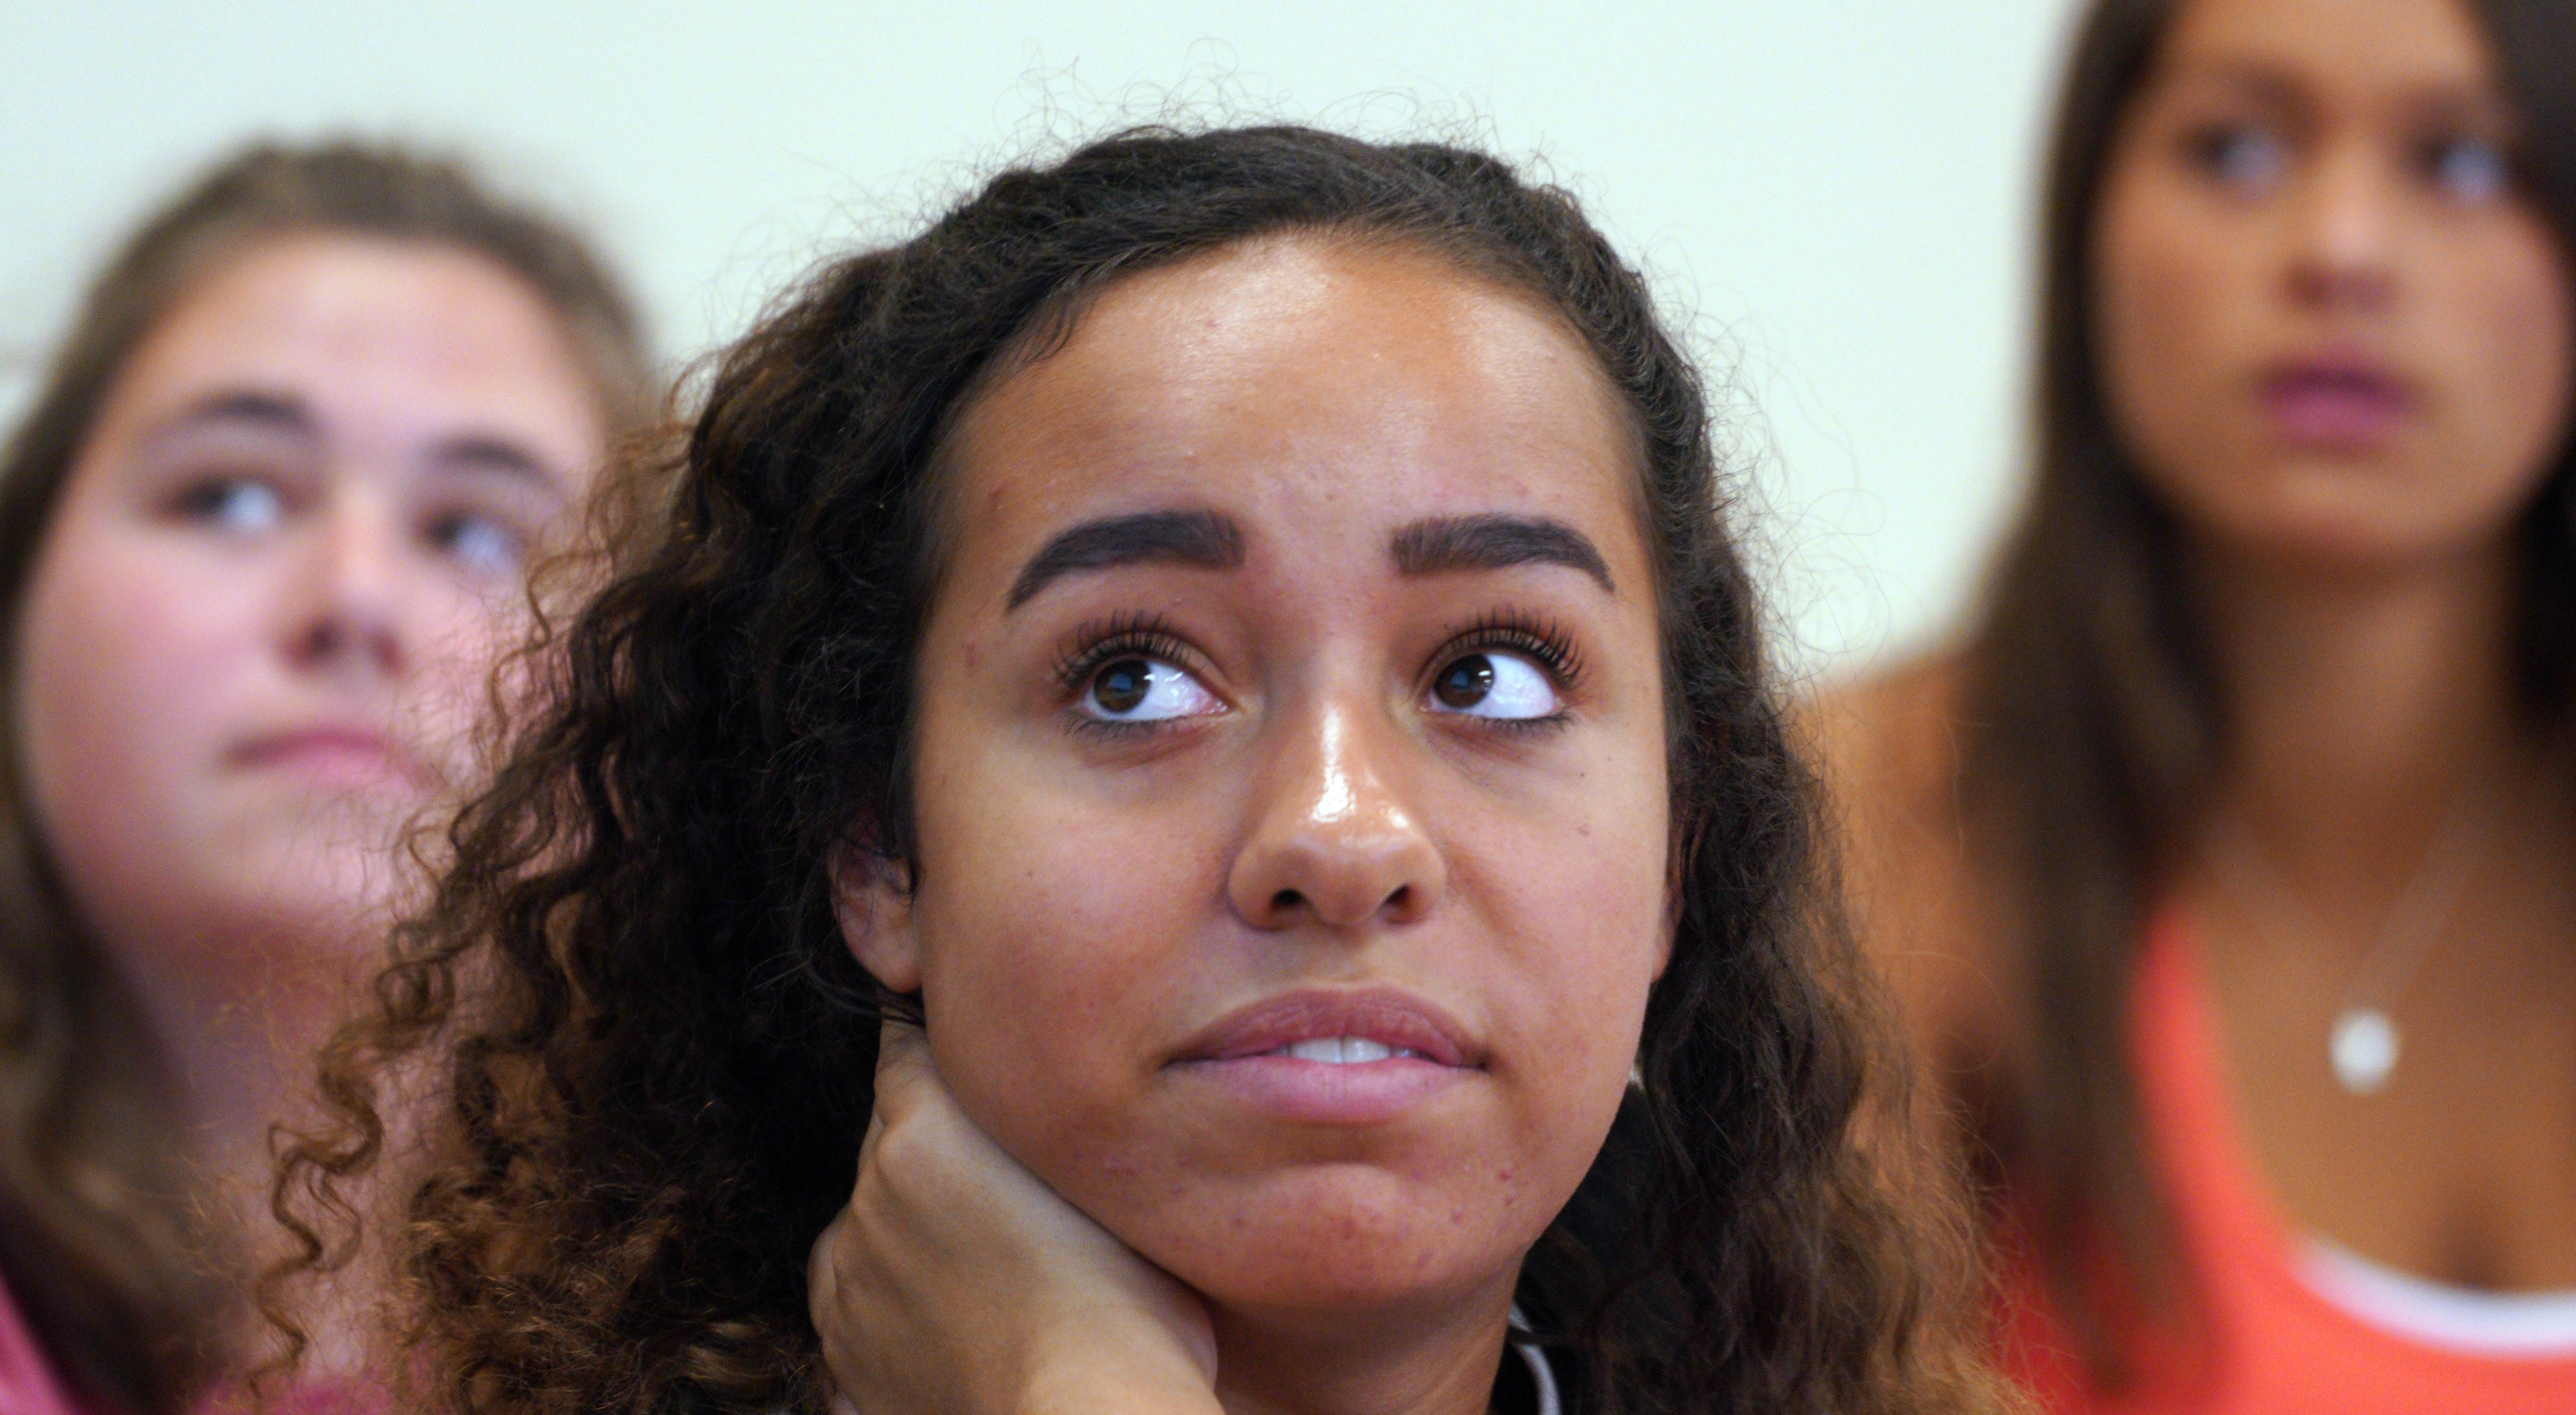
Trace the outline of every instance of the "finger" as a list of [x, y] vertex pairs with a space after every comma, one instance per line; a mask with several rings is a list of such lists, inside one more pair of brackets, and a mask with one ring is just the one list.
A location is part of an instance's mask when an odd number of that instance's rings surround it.
[[881, 1022], [876, 1067], [875, 1084], [881, 1093], [891, 1084], [909, 1084], [934, 1070], [925, 1032], [920, 1026], [888, 1016]]
[[888, 1111], [898, 1109], [919, 1094], [926, 1078], [935, 1084], [935, 1071], [929, 1055], [925, 1034], [920, 1027], [889, 1016], [881, 1021], [868, 1127], [862, 1139], [863, 1152], [873, 1146], [883, 1128]]
[[808, 1274], [809, 1314], [818, 1317], [836, 1305], [838, 1273], [836, 1258], [837, 1246], [848, 1226], [849, 1211], [845, 1207], [825, 1228], [809, 1250]]

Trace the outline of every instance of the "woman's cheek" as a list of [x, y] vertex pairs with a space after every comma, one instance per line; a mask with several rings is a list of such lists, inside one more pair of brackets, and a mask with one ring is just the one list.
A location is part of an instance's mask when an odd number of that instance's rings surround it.
[[1641, 751], [1607, 757], [1583, 776], [1591, 798], [1539, 813], [1523, 834], [1493, 844], [1473, 878], [1490, 902], [1496, 937], [1509, 942], [1511, 968], [1494, 970], [1487, 984], [1498, 1014], [1511, 1018], [1513, 1087], [1522, 1097], [1530, 1153], [1568, 1189], [1581, 1177], [1615, 1113], [1635, 1059], [1648, 997], [1667, 957], [1664, 869], [1668, 834], [1660, 762]]
[[2537, 235], [2505, 243], [2485, 259], [2459, 263], [2465, 275], [2480, 287], [2460, 293], [2454, 306], [2469, 313], [2459, 343], [2468, 346], [2455, 364], [2471, 372], [2454, 383], [2468, 409], [2466, 433], [2489, 444], [2471, 462], [2495, 467], [2509, 487], [2505, 498], [2517, 506], [2534, 490], [2550, 459], [2566, 442], [2576, 359], [2568, 288], [2554, 248]]
[[122, 789], [130, 793], [138, 817], [172, 815], [204, 788], [220, 743], [219, 713], [229, 703], [242, 659], [256, 651], [253, 613], [236, 603], [242, 596], [221, 577], [194, 577], [165, 557], [127, 553], [115, 538], [71, 525], [59, 557], [42, 562], [25, 629], [21, 690], [26, 696], [29, 751], [41, 755], [36, 773], [81, 796]]
[[[1146, 1081], [1170, 1025], [1154, 1001], [1191, 961], [1174, 955], [1190, 931], [1179, 906], [1215, 897], [1211, 887], [1182, 878], [1180, 840], [1111, 815], [1059, 808], [1019, 811], [960, 832], [933, 868], [942, 884], [922, 900], [923, 989], [934, 1053], [968, 1111], [1027, 1163], [1060, 1132], [1080, 1129], [1129, 1102]], [[951, 786], [993, 802], [1010, 799], [997, 782], [957, 782]]]

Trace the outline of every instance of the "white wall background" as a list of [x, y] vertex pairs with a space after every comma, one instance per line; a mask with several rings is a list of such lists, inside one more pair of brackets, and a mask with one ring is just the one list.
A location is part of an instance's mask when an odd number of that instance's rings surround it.
[[2018, 483], [2034, 181], [2041, 129], [2070, 0], [1609, 0], [1472, 4], [1421, 0], [1134, 0], [1116, 7], [1051, 0], [513, 0], [361, 5], [259, 1], [15, 0], [0, 6], [0, 417], [14, 415], [81, 282], [141, 211], [227, 146], [256, 134], [393, 133], [469, 150], [503, 181], [587, 221], [638, 286], [675, 360], [720, 343], [818, 254], [894, 235], [995, 161], [1176, 103], [1201, 113], [1298, 118], [1376, 135], [1464, 129], [1506, 154], [1540, 154], [1659, 285], [1742, 395], [1738, 435], [1758, 466], [1775, 590], [1806, 665], [1847, 669], [1938, 632], [1958, 611]]

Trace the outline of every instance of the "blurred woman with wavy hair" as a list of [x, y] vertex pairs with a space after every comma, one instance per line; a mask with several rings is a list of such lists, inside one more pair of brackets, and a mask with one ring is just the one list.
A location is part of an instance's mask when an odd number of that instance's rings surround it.
[[148, 220], [98, 278], [0, 463], [0, 623], [7, 625], [0, 764], [0, 1406], [14, 1412], [183, 1410], [248, 1357], [247, 1268], [276, 1256], [267, 1215], [268, 1131], [309, 1090], [311, 1049], [349, 1009], [405, 890], [396, 847], [407, 823], [474, 779], [470, 733], [498, 652], [524, 630], [528, 563], [559, 536], [613, 439], [651, 410], [650, 371], [627, 300], [580, 240], [554, 221], [492, 195], [460, 166], [381, 146], [253, 147], [224, 162]]
[[1956, 1100], [1969, 1153], [1992, 1161], [2014, 1278], [2006, 1323], [2022, 1367], [2056, 1408], [2156, 1411], [2576, 1409], [2576, 816], [2576, 487], [2570, 467], [2570, 231], [2576, 231], [2576, 6], [2545, 0], [2097, 0], [2075, 46], [2048, 181], [2035, 484], [1973, 628], [1959, 648], [1849, 692], [1824, 715], [1841, 800], [1862, 842], [1853, 865], [1863, 931], [1896, 974], [1919, 1042]]

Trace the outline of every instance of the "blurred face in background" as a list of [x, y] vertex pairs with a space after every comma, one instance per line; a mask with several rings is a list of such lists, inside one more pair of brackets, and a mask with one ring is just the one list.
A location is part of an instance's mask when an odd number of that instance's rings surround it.
[[2200, 542], [2259, 559], [2375, 571], [2446, 555], [2492, 553], [2538, 490], [2567, 430], [2571, 353], [2567, 271], [2559, 244], [2524, 193], [2516, 171], [2517, 125], [2475, 14], [2460, 0], [2189, 0], [2179, 7], [2113, 151], [2093, 232], [2094, 332], [2110, 413], [2152, 487]]
[[601, 406], [559, 323], [539, 296], [494, 262], [462, 250], [316, 233], [266, 239], [207, 272], [139, 345], [113, 386], [62, 491], [29, 587], [20, 634], [20, 747], [36, 814], [84, 919], [146, 976], [177, 963], [173, 951], [280, 950], [381, 926], [396, 878], [388, 846], [466, 773], [469, 732], [497, 654], [524, 625], [526, 566], [583, 493], [604, 444]]

